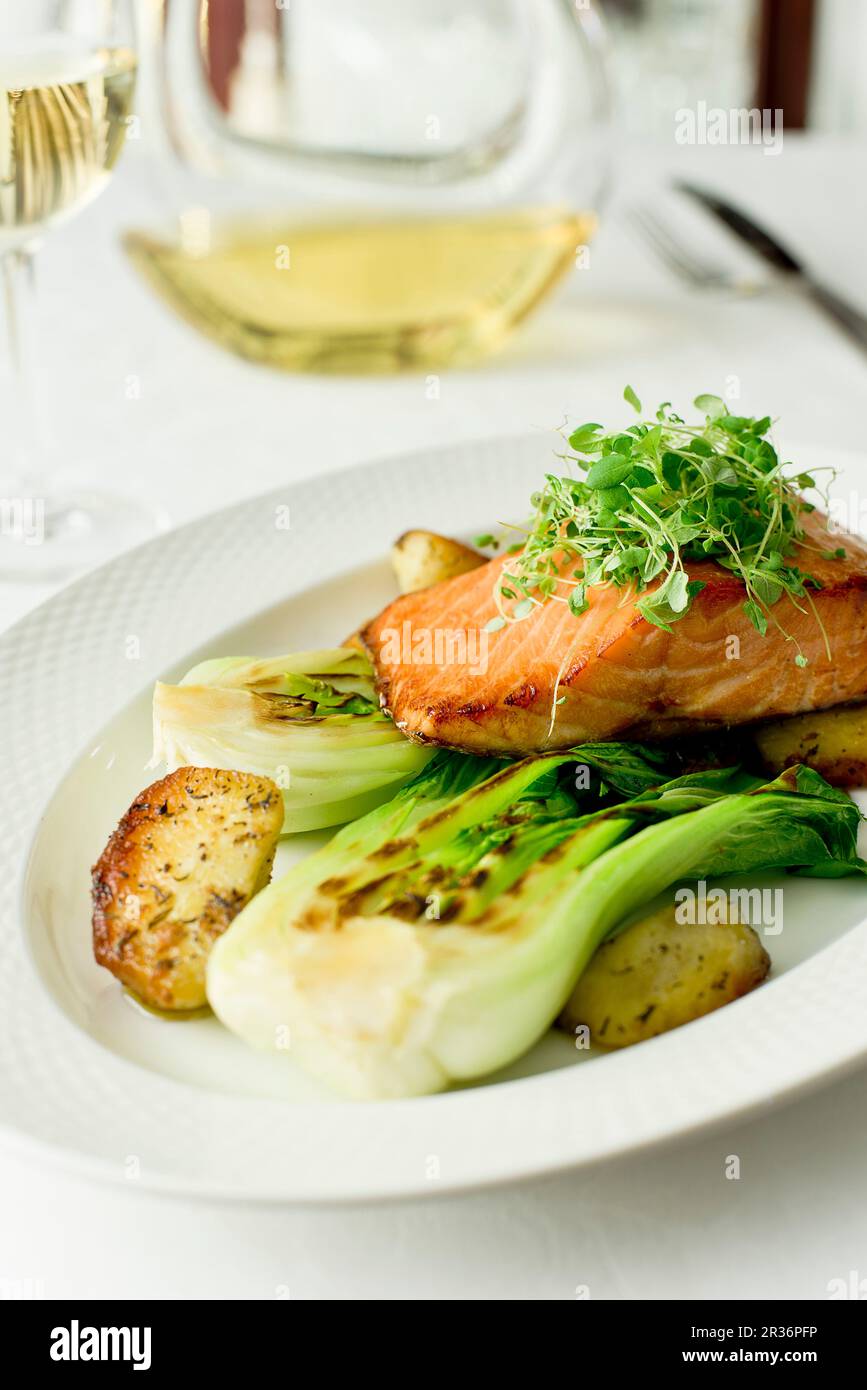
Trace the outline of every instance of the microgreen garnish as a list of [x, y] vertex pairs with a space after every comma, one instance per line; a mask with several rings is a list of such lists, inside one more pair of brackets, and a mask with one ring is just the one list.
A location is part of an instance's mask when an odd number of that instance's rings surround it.
[[[642, 420], [618, 432], [604, 433], [601, 424], [585, 422], [570, 433], [568, 458], [585, 477], [547, 475], [544, 488], [532, 498], [535, 511], [524, 543], [507, 549], [516, 559], [501, 570], [495, 594], [499, 617], [488, 625], [490, 631], [523, 619], [548, 600], [564, 602], [576, 616], [588, 607], [588, 590], [606, 585], [640, 594], [636, 607], [645, 620], [667, 631], [687, 612], [704, 583], [690, 578], [689, 563], [709, 559], [731, 571], [745, 585], [743, 611], [762, 636], [771, 625], [795, 645], [797, 665], [807, 664], [798, 644], [772, 611], [784, 597], [802, 612], [811, 612], [822, 627], [808, 590], [821, 588], [819, 581], [792, 562], [795, 546], [805, 546], [828, 558], [843, 558], [845, 550], [821, 551], [807, 543], [801, 519], [815, 508], [798, 490], [817, 486], [809, 473], [788, 474], [768, 436], [772, 420], [733, 415], [719, 396], [699, 395], [694, 404], [704, 417], [703, 424], [689, 425], [665, 402], [652, 420]], [[623, 397], [640, 416], [642, 403], [628, 385]]]

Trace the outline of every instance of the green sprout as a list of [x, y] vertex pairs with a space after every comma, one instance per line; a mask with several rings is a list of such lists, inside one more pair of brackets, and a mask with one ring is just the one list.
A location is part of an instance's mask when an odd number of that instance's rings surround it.
[[[704, 423], [689, 425], [665, 402], [652, 420], [641, 419], [620, 432], [605, 433], [599, 423], [587, 422], [570, 432], [567, 458], [584, 476], [547, 474], [545, 485], [532, 499], [535, 511], [524, 540], [508, 548], [515, 559], [501, 570], [494, 593], [498, 614], [488, 626], [491, 632], [524, 619], [547, 601], [564, 602], [576, 616], [589, 607], [588, 591], [608, 586], [638, 595], [637, 610], [645, 620], [667, 631], [687, 613], [704, 583], [689, 576], [691, 563], [710, 560], [735, 574], [744, 586], [743, 611], [761, 635], [772, 625], [797, 648], [796, 663], [803, 667], [808, 660], [775, 612], [782, 599], [815, 616], [828, 650], [827, 638], [810, 594], [822, 584], [795, 563], [795, 549], [815, 549], [825, 557], [843, 557], [845, 551], [821, 552], [807, 538], [802, 522], [815, 508], [801, 493], [818, 485], [806, 471], [790, 475], [769, 438], [772, 419], [733, 415], [719, 396], [699, 395], [694, 406], [704, 414]], [[642, 403], [628, 385], [623, 396], [640, 416]]]

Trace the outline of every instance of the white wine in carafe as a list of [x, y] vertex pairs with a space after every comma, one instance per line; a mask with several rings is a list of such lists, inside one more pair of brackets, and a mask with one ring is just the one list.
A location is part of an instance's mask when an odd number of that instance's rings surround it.
[[134, 263], [175, 310], [210, 336], [244, 356], [291, 370], [370, 372], [449, 365], [472, 361], [500, 347], [515, 328], [575, 263], [596, 225], [592, 214], [552, 206], [456, 216], [385, 221], [350, 218], [324, 224], [274, 218], [266, 224], [196, 225], [197, 236], [173, 243], [134, 231], [124, 241]]

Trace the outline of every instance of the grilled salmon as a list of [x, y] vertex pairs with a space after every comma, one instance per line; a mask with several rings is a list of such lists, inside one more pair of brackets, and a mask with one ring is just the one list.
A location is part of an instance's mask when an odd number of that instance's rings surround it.
[[[420, 592], [399, 597], [362, 631], [361, 639], [374, 665], [381, 702], [409, 738], [478, 753], [520, 755], [613, 738], [662, 739], [831, 707], [867, 697], [867, 546], [853, 537], [828, 532], [826, 519], [818, 511], [805, 520], [806, 541], [789, 559], [820, 582], [801, 612], [785, 595], [773, 609], [766, 636], [760, 635], [744, 612], [745, 588], [731, 572], [709, 560], [687, 564], [690, 579], [704, 582], [689, 611], [666, 631], [646, 621], [637, 610], [635, 593], [613, 588], [590, 588], [588, 610], [575, 617], [563, 602], [548, 601], [524, 619], [489, 634], [484, 628], [496, 614], [493, 593], [499, 569], [515, 560], [505, 556]], [[823, 559], [821, 552], [843, 547], [846, 558]], [[796, 665], [798, 645], [808, 664]]]

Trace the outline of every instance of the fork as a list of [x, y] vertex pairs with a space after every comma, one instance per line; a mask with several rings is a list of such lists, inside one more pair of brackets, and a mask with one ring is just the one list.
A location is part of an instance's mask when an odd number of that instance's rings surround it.
[[692, 288], [726, 290], [737, 294], [750, 295], [762, 292], [768, 286], [766, 281], [750, 278], [704, 258], [686, 246], [657, 214], [646, 206], [635, 205], [628, 212], [628, 220], [641, 234], [662, 262]]

